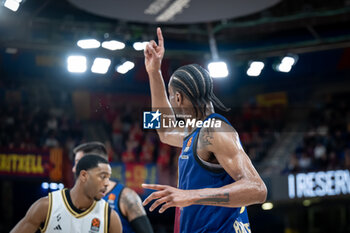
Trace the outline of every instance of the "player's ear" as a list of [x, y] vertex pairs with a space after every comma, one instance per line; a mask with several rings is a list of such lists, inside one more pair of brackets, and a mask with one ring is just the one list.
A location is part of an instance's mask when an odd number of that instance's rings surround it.
[[88, 172], [85, 170], [81, 170], [80, 173], [79, 178], [84, 184], [88, 179]]
[[175, 101], [178, 107], [179, 106], [181, 105], [183, 101], [183, 97], [181, 93], [177, 91], [175, 93]]

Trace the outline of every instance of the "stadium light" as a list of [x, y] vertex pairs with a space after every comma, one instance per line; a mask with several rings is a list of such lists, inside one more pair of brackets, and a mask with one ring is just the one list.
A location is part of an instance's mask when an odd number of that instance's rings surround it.
[[77, 43], [78, 46], [83, 49], [90, 49], [99, 48], [101, 44], [98, 40], [94, 39], [85, 39], [83, 40], [79, 40]]
[[129, 70], [133, 69], [135, 65], [134, 64], [133, 62], [127, 61], [125, 62], [121, 65], [118, 66], [116, 70], [119, 73], [124, 74], [128, 72]]
[[19, 7], [21, 2], [23, 1], [21, 0], [6, 0], [4, 4], [5, 7], [15, 12], [17, 11]]
[[143, 42], [136, 42], [133, 44], [133, 48], [137, 51], [141, 51], [145, 49], [146, 45], [150, 42], [145, 41]]
[[114, 51], [115, 50], [120, 50], [125, 48], [125, 44], [121, 42], [114, 40], [110, 40], [112, 41], [105, 41], [102, 43], [102, 47], [106, 49]]
[[273, 207], [273, 203], [269, 202], [265, 202], [267, 203], [262, 204], [262, 209], [265, 210], [271, 210]]
[[85, 56], [69, 56], [67, 59], [67, 68], [69, 72], [76, 73], [82, 73], [86, 71], [87, 67], [87, 60]]
[[287, 73], [291, 71], [293, 64], [294, 66], [297, 60], [297, 56], [295, 55], [287, 55], [289, 56], [285, 56], [277, 66], [275, 66], [275, 68], [277, 71]]
[[293, 66], [295, 64], [296, 60], [295, 58], [290, 56], [287, 56], [283, 58], [281, 62], [283, 64], [290, 65], [288, 66]]
[[225, 78], [227, 77], [229, 73], [228, 71], [227, 64], [225, 62], [221, 61], [216, 61], [214, 62], [210, 62], [208, 65], [208, 69], [210, 74], [212, 78]]
[[264, 67], [265, 66], [263, 62], [259, 61], [254, 61], [250, 63], [250, 66], [248, 70], [247, 71], [247, 75], [250, 76], [256, 77], [260, 75], [262, 70]]
[[58, 184], [58, 189], [61, 190], [64, 188], [64, 185], [61, 183]]
[[43, 182], [41, 185], [42, 189], [48, 189], [49, 188], [49, 184], [47, 182]]
[[277, 65], [276, 70], [277, 68], [277, 71], [286, 73], [290, 72], [290, 71], [292, 67], [293, 66], [284, 63], [280, 63], [282, 64]]
[[56, 183], [50, 183], [50, 189], [52, 190], [56, 190], [58, 188], [58, 184]]
[[94, 73], [103, 74], [107, 73], [108, 70], [111, 63], [111, 60], [106, 58], [96, 58], [93, 63], [92, 68], [91, 66], [91, 71]]

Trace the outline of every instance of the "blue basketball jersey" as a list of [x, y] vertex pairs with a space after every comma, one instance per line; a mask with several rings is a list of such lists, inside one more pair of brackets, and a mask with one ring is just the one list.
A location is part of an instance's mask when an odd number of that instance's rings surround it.
[[119, 183], [117, 183], [115, 187], [103, 198], [109, 205], [109, 206], [117, 212], [120, 218], [122, 225], [123, 229], [123, 233], [131, 233], [133, 232], [131, 227], [127, 219], [121, 212], [119, 208], [119, 201], [121, 194], [121, 193], [125, 186]]
[[[216, 232], [225, 233], [227, 232], [246, 233], [250, 232], [250, 228], [247, 211], [245, 207], [233, 208], [215, 206], [197, 205], [192, 205], [180, 209], [179, 232], [184, 233]], [[178, 188], [186, 190], [210, 188], [218, 188], [235, 182], [232, 178], [221, 166], [217, 165], [211, 166], [198, 157], [196, 150], [200, 128], [198, 128], [184, 139], [182, 151], [178, 161], [179, 177], [178, 184]], [[209, 120], [211, 118], [219, 119], [229, 124], [230, 124], [225, 117], [215, 113], [207, 117], [205, 121]]]

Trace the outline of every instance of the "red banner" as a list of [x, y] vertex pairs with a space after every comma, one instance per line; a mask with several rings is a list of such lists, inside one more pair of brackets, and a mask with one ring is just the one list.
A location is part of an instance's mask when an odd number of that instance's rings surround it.
[[62, 149], [57, 148], [49, 150], [36, 150], [32, 151], [11, 149], [12, 150], [0, 150], [0, 175], [5, 175], [13, 177], [49, 178], [54, 181], [60, 181], [62, 178]]

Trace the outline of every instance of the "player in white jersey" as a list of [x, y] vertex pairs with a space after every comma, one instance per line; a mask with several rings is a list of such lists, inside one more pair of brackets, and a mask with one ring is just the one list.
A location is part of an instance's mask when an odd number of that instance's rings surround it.
[[76, 169], [77, 179], [74, 187], [70, 190], [65, 189], [53, 192], [46, 197], [40, 199], [31, 206], [25, 216], [14, 228], [10, 233], [35, 233], [39, 228], [41, 232], [56, 233], [108, 233], [122, 233], [122, 226], [118, 214], [107, 205], [109, 204], [102, 200], [106, 192], [111, 172], [111, 168], [107, 160], [97, 155], [86, 155], [78, 163]]

